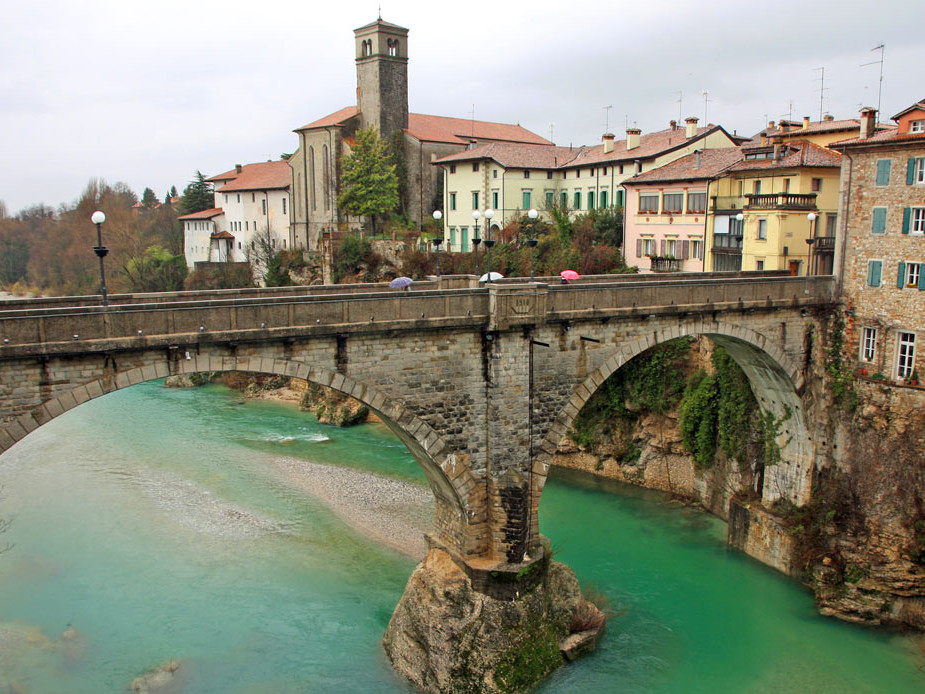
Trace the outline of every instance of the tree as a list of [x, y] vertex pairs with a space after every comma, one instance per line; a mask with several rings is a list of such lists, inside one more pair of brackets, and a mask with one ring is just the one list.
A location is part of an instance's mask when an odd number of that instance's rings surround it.
[[158, 200], [154, 192], [150, 187], [146, 187], [143, 193], [141, 202], [146, 209], [150, 210], [154, 208], [158, 205]]
[[265, 227], [252, 238], [252, 245], [247, 250], [247, 258], [252, 268], [254, 275], [260, 277], [264, 286], [289, 286], [293, 284], [288, 272], [288, 267], [283, 262], [283, 253], [274, 234], [270, 232], [269, 227]]
[[165, 196], [164, 204], [171, 204], [172, 200], [177, 197], [177, 190], [175, 186], [171, 186], [171, 187]]
[[338, 196], [338, 207], [348, 214], [369, 217], [373, 234], [376, 232], [376, 216], [394, 211], [399, 205], [399, 186], [396, 169], [385, 142], [380, 139], [375, 128], [359, 130], [351, 152], [343, 157], [341, 179], [345, 187], [344, 191]]
[[187, 274], [187, 267], [184, 255], [174, 255], [160, 245], [154, 245], [147, 248], [141, 256], [130, 258], [126, 264], [124, 270], [133, 292], [156, 292], [179, 291], [183, 289], [184, 280]]
[[210, 209], [214, 207], [214, 197], [212, 184], [205, 180], [204, 174], [197, 170], [195, 179], [189, 183], [185, 189], [180, 201], [180, 209], [182, 214], [189, 214], [200, 211]]

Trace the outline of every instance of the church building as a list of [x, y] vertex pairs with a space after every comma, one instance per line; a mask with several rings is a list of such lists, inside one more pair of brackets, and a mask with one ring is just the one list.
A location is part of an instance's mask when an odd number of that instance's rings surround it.
[[416, 227], [436, 210], [442, 209], [443, 169], [431, 164], [437, 159], [481, 144], [502, 143], [553, 145], [549, 141], [518, 125], [409, 113], [408, 98], [408, 29], [378, 19], [354, 31], [357, 75], [356, 105], [350, 105], [294, 130], [299, 137], [298, 150], [288, 159], [292, 178], [291, 245], [316, 251], [322, 233], [359, 227], [361, 220], [341, 213], [337, 208], [337, 197], [341, 193], [340, 162], [350, 150], [350, 145], [358, 129], [375, 127], [383, 139], [400, 138], [404, 156], [403, 207]]

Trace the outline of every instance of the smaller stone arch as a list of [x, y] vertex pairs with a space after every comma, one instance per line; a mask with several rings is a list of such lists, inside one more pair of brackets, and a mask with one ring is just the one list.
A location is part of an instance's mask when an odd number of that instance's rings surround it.
[[403, 441], [426, 475], [436, 500], [435, 533], [441, 541], [465, 554], [477, 554], [484, 551], [485, 533], [479, 531], [484, 522], [481, 511], [485, 504], [483, 487], [476, 484], [467, 458], [452, 451], [441, 436], [426, 422], [382, 391], [338, 372], [294, 360], [259, 357], [227, 357], [200, 355], [194, 358], [176, 361], [172, 369], [165, 360], [129, 369], [81, 384], [57, 395], [10, 422], [0, 427], [0, 455], [36, 429], [77, 406], [108, 393], [145, 382], [179, 374], [210, 372], [239, 371], [298, 378], [331, 388], [356, 399], [374, 410], [388, 427]]
[[624, 343], [576, 388], [550, 428], [533, 465], [533, 492], [536, 500], [532, 505], [531, 522], [535, 535], [538, 531], [537, 510], [550, 465], [558, 445], [585, 404], [609, 376], [635, 357], [657, 345], [681, 337], [704, 335], [725, 348], [745, 373], [762, 407], [784, 421], [784, 430], [778, 439], [783, 461], [766, 470], [762, 499], [768, 503], [784, 497], [798, 505], [804, 505], [809, 499], [814, 458], [814, 451], [805, 420], [799, 395], [804, 385], [804, 375], [796, 362], [775, 343], [753, 329], [740, 325], [695, 319], [640, 335]]

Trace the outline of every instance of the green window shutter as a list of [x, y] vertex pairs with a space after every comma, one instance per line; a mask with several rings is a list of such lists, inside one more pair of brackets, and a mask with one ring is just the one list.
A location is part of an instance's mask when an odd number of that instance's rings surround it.
[[905, 269], [906, 265], [904, 261], [900, 261], [898, 265], [897, 287], [901, 289], [905, 286]]
[[547, 208], [552, 208], [554, 203], [554, 194], [551, 192], [547, 192], [545, 197], [546, 205]]
[[913, 184], [915, 171], [916, 158], [909, 158], [907, 165], [907, 171], [906, 184], [909, 185]]
[[886, 224], [887, 208], [876, 207], [878, 208], [873, 208], [872, 217], [872, 234], [884, 234], [886, 229]]
[[919, 264], [918, 287], [919, 291], [925, 291], [925, 274], [923, 264]]
[[588, 198], [588, 209], [589, 211], [594, 209], [595, 203], [595, 195], [594, 191], [589, 191]]
[[567, 206], [567, 193], [563, 191], [560, 195], [560, 203], [562, 208], [565, 209]]
[[905, 207], [903, 213], [903, 217], [902, 234], [909, 234], [910, 230], [911, 222], [911, 208], [906, 208]]
[[624, 208], [624, 192], [622, 189], [616, 191], [616, 206], [620, 208]]
[[601, 192], [601, 195], [600, 206], [603, 210], [607, 207], [607, 203], [608, 193], [606, 190]]
[[887, 160], [877, 160], [876, 181], [876, 185], [881, 186], [889, 185], [889, 182], [891, 170], [891, 160], [887, 159]]
[[876, 287], [880, 286], [882, 263], [882, 261], [876, 260], [868, 261], [868, 270], [867, 283], [869, 286]]

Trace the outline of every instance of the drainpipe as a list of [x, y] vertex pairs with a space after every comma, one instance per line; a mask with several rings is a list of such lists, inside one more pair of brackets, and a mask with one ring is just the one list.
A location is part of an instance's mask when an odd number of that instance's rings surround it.
[[425, 218], [423, 211], [423, 204], [425, 183], [424, 182], [425, 178], [423, 174], [424, 169], [423, 164], [423, 141], [419, 141], [419, 170], [421, 183], [419, 187], [420, 192], [419, 197], [419, 216], [421, 228], [423, 229], [423, 222]]
[[844, 218], [842, 228], [842, 234], [838, 244], [838, 267], [833, 267], [836, 277], [836, 295], [841, 297], [843, 288], [844, 264], [847, 241], [847, 234], [850, 203], [851, 187], [853, 172], [853, 160], [847, 151], [842, 151], [843, 156], [847, 157], [849, 164], [844, 209]]
[[[705, 198], [704, 223], [703, 250], [703, 257], [701, 270], [705, 272], [706, 271], [707, 243], [708, 230], [709, 208], [709, 194], [711, 179], [707, 179], [706, 184]], [[712, 252], [710, 255], [712, 261]]]
[[311, 250], [310, 242], [309, 223], [309, 178], [307, 174], [307, 169], [308, 153], [305, 139], [304, 130], [300, 134], [302, 142], [303, 176], [304, 198], [304, 204], [303, 211], [306, 247], [306, 252]]

